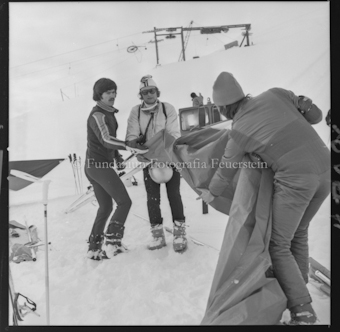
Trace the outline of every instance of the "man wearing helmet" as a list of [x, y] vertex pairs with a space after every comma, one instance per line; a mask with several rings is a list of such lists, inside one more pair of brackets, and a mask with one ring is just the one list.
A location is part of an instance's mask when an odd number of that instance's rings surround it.
[[[159, 249], [166, 246], [163, 224], [160, 207], [160, 183], [166, 183], [167, 194], [169, 201], [172, 214], [172, 219], [174, 226], [173, 235], [174, 233], [173, 247], [175, 252], [184, 252], [187, 247], [187, 240], [185, 236], [185, 218], [183, 210], [183, 205], [180, 193], [180, 174], [174, 167], [162, 169], [154, 165], [144, 168], [144, 179], [147, 196], [147, 203], [149, 218], [151, 226], [152, 240], [148, 247], [151, 250]], [[164, 129], [175, 138], [180, 137], [179, 127], [176, 110], [171, 104], [159, 101], [160, 92], [156, 84], [151, 75], [148, 75], [141, 78], [138, 97], [141, 99], [141, 104], [134, 106], [131, 111], [128, 120], [126, 140], [128, 146], [133, 148], [137, 144], [143, 144], [160, 131]]]

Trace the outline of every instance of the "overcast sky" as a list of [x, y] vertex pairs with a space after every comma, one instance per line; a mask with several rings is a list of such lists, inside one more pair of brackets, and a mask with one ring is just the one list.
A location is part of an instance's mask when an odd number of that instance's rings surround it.
[[[107, 50], [125, 44], [131, 44], [140, 38], [140, 33], [158, 28], [189, 26], [190, 22], [194, 21], [193, 26], [206, 26], [251, 23], [256, 26], [257, 22], [268, 20], [268, 26], [274, 20], [278, 21], [283, 14], [290, 12], [293, 17], [307, 11], [318, 10], [320, 2], [237, 2], [216, 1], [188, 2], [184, 1], [172, 2], [132, 2], [121, 2], [30, 2], [10, 3], [10, 68], [14, 68], [34, 61], [41, 60], [64, 53], [71, 52], [63, 57], [59, 57], [58, 61], [76, 59], [80, 54], [93, 52], [93, 46], [98, 44], [98, 50]], [[153, 34], [143, 34], [144, 43], [153, 38]], [[90, 48], [80, 50], [86, 47]]]
[[[80, 85], [91, 84], [99, 76], [104, 76], [114, 72], [116, 77], [119, 70], [130, 76], [132, 70], [139, 70], [145, 74], [156, 66], [156, 54], [153, 33], [142, 33], [156, 28], [187, 27], [193, 21], [192, 27], [244, 24], [251, 23], [252, 43], [267, 42], [269, 35], [275, 39], [275, 29], [290, 29], [289, 23], [301, 17], [308, 17], [309, 13], [316, 13], [321, 10], [323, 15], [329, 7], [329, 2], [300, 2], [296, 1], [286, 2], [201, 1], [197, 2], [184, 1], [172, 2], [121, 2], [9, 2], [10, 90], [10, 111], [12, 115], [36, 108], [36, 99], [40, 98], [40, 104], [61, 100], [61, 91], [67, 95], [79, 95]], [[197, 31], [192, 31], [186, 52], [187, 59], [208, 54], [223, 48], [226, 43], [236, 40], [240, 43], [243, 37], [241, 29], [230, 29], [228, 33], [212, 34], [201, 34]], [[181, 51], [180, 36], [170, 40], [160, 36], [163, 41], [159, 43], [159, 60], [161, 65], [177, 62]], [[133, 45], [139, 46], [137, 53], [128, 54], [127, 48]], [[292, 28], [292, 34], [299, 33]]]

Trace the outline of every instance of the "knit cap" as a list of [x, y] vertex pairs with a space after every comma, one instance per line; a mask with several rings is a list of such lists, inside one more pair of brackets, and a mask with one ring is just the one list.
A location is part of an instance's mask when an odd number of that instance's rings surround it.
[[155, 87], [157, 88], [157, 86], [154, 80], [153, 80], [151, 75], [146, 75], [141, 78], [141, 81], [139, 89], [140, 91], [146, 89], [144, 88]]
[[237, 81], [231, 73], [226, 72], [222, 72], [217, 78], [213, 86], [213, 95], [212, 95], [214, 103], [218, 106], [230, 105], [243, 98], [245, 95], [241, 87]]

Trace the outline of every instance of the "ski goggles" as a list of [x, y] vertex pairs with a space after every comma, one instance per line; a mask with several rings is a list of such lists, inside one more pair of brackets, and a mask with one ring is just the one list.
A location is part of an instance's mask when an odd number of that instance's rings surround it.
[[153, 89], [149, 89], [143, 90], [140, 92], [141, 94], [146, 96], [148, 93], [153, 94], [154, 94], [158, 91], [157, 90], [156, 88], [151, 88]]

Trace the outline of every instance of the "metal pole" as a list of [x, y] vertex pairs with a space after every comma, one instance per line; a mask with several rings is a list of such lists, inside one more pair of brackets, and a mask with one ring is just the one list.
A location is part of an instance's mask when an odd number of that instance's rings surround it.
[[43, 182], [43, 197], [44, 211], [45, 231], [45, 282], [46, 302], [46, 315], [47, 325], [50, 325], [49, 294], [49, 278], [48, 257], [48, 240], [47, 219], [47, 213], [48, 193], [48, 189], [49, 183], [52, 181], [48, 180], [47, 180]]
[[154, 26], [155, 41], [156, 51], [157, 65], [159, 64], [159, 60], [158, 51], [157, 38], [156, 29]]
[[243, 43], [243, 41], [244, 41], [246, 36], [244, 36], [241, 43], [239, 47], [241, 47]]
[[247, 46], [251, 46], [249, 44], [249, 34], [247, 29], [246, 31], [247, 45]]
[[202, 199], [202, 212], [203, 214], [207, 214], [208, 212], [208, 206]]
[[181, 27], [181, 34], [182, 48], [183, 57], [183, 61], [185, 61], [185, 51], [184, 46], [183, 31], [183, 27]]

